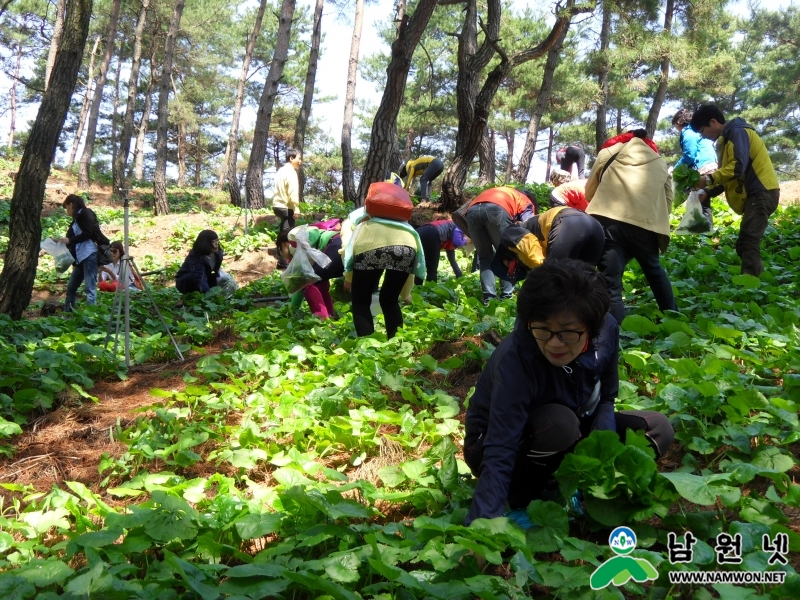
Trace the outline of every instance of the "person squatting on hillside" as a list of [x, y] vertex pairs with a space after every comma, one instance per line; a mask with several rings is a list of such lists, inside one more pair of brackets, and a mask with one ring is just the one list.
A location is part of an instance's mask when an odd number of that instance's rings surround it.
[[610, 312], [620, 324], [626, 315], [622, 295], [622, 278], [625, 267], [632, 258], [638, 262], [654, 295], [660, 310], [677, 310], [671, 283], [659, 259], [659, 253], [666, 250], [670, 237], [670, 213], [673, 195], [671, 180], [665, 160], [659, 155], [656, 144], [646, 136], [644, 128], [608, 139], [599, 153], [586, 185], [587, 213], [594, 216], [602, 225], [605, 233], [605, 250], [599, 265], [608, 287], [610, 298]]
[[98, 274], [98, 265], [97, 244], [106, 244], [110, 242], [101, 231], [98, 219], [93, 211], [86, 206], [83, 197], [71, 193], [65, 198], [62, 205], [72, 220], [66, 235], [56, 241], [66, 244], [75, 261], [67, 285], [64, 309], [68, 313], [75, 309], [77, 291], [83, 282], [87, 305], [95, 305], [96, 301]]
[[[299, 213], [299, 206], [300, 202], [299, 195], [299, 180], [297, 172], [302, 164], [302, 153], [298, 150], [291, 148], [286, 151], [286, 162], [276, 173], [274, 186], [273, 205], [273, 213], [280, 218], [278, 232], [295, 228], [295, 218]], [[277, 263], [277, 269], [285, 269], [287, 264], [278, 251]]]
[[770, 217], [776, 210], [779, 202], [780, 188], [774, 168], [763, 141], [748, 123], [737, 117], [728, 122], [719, 108], [713, 105], [701, 105], [692, 117], [691, 126], [705, 138], [716, 141], [720, 168], [714, 172], [701, 176], [698, 186], [701, 204], [710, 211], [710, 199], [724, 192], [728, 203], [737, 214], [743, 215], [735, 250], [742, 260], [742, 273], [759, 276], [764, 270], [761, 254], [760, 245]]
[[559, 169], [554, 169], [550, 177], [550, 182], [554, 187], [550, 195], [550, 207], [566, 206], [580, 210], [585, 211], [588, 205], [585, 193], [586, 179], [580, 178], [576, 179], [572, 179], [568, 172]]
[[429, 200], [433, 181], [444, 171], [444, 165], [442, 159], [432, 156], [426, 155], [410, 161], [409, 161], [399, 169], [399, 177], [406, 178], [405, 189], [411, 193], [412, 191], [411, 187], [416, 177], [420, 178], [419, 186], [421, 200], [425, 201]]
[[577, 209], [566, 207], [555, 207], [532, 217], [518, 225], [512, 225], [505, 229], [502, 235], [500, 245], [492, 263], [492, 271], [503, 280], [515, 283], [524, 279], [530, 269], [540, 266], [547, 260], [566, 258], [581, 260], [595, 268], [603, 256], [604, 242], [604, 230], [596, 219]]
[[[418, 227], [417, 232], [420, 238], [425, 257], [427, 275], [425, 281], [438, 281], [438, 267], [440, 259], [440, 251], [444, 250], [455, 275], [458, 279], [462, 276], [462, 272], [456, 260], [455, 249], [464, 247], [470, 240], [452, 220], [438, 220]], [[422, 278], [417, 278], [414, 282], [418, 285], [422, 284]]]
[[578, 141], [564, 148], [559, 149], [556, 154], [556, 158], [560, 165], [560, 169], [567, 172], [575, 179], [587, 177], [585, 168], [586, 160], [585, 151]]
[[570, 259], [550, 260], [529, 272], [518, 295], [515, 328], [494, 351], [478, 380], [465, 419], [464, 460], [479, 479], [465, 524], [479, 518], [501, 517], [510, 506], [509, 517], [516, 520], [532, 500], [539, 498], [552, 484], [551, 479], [566, 454], [572, 450], [577, 442], [595, 430], [616, 431], [624, 442], [626, 429], [644, 431], [659, 456], [663, 456], [672, 442], [674, 431], [668, 419], [659, 412], [627, 410], [615, 412], [614, 405], [619, 387], [618, 363], [619, 325], [608, 313], [609, 299], [603, 279], [589, 264]]
[[[292, 295], [290, 303], [293, 310], [298, 310], [304, 297], [313, 315], [323, 319], [335, 316], [333, 299], [330, 293], [330, 280], [340, 277], [344, 274], [343, 260], [340, 251], [342, 247], [341, 236], [337, 230], [320, 228], [313, 226], [306, 226], [310, 246], [321, 251], [332, 260], [330, 264], [324, 268], [311, 261], [314, 272], [320, 277], [319, 281], [309, 285]], [[278, 253], [285, 261], [290, 261], [295, 252], [297, 246], [295, 236], [299, 228], [281, 231], [277, 239]]]
[[[537, 212], [535, 197], [531, 194], [509, 187], [502, 186], [488, 189], [477, 196], [469, 205], [466, 214], [468, 229], [478, 257], [483, 302], [487, 303], [492, 299], [497, 298], [495, 277], [491, 266], [496, 252], [500, 245], [503, 231], [514, 222], [525, 221]], [[501, 298], [508, 298], [512, 296], [513, 286], [510, 282], [501, 280]]]
[[176, 287], [181, 294], [187, 294], [193, 292], [207, 293], [211, 288], [220, 287], [228, 294], [232, 293], [237, 289], [237, 285], [231, 275], [221, 269], [224, 253], [220, 245], [217, 233], [212, 230], [203, 230], [198, 235], [190, 251], [176, 274]]
[[388, 339], [392, 338], [404, 323], [399, 298], [408, 299], [416, 277], [425, 277], [425, 257], [419, 236], [412, 226], [406, 222], [368, 216], [364, 207], [353, 212], [342, 226], [342, 242], [344, 253], [345, 290], [352, 293], [352, 313], [356, 333], [359, 337], [374, 334], [374, 322], [371, 310], [372, 294], [376, 290], [383, 274], [383, 281], [379, 293], [379, 303], [384, 316]]
[[[122, 242], [115, 241], [110, 244], [110, 249], [112, 257], [111, 263], [99, 266], [98, 289], [105, 292], [115, 292], [119, 285], [120, 273], [123, 264], [124, 248]], [[129, 264], [125, 266], [128, 273], [128, 282], [129, 288], [133, 291], [141, 290], [144, 286]]]

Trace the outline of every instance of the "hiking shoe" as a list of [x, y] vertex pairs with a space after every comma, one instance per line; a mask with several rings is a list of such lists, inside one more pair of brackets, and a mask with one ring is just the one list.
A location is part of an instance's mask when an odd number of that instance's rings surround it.
[[280, 270], [284, 270], [288, 267], [288, 263], [284, 261], [279, 261], [276, 266], [276, 268]]
[[505, 517], [514, 522], [523, 529], [528, 530], [539, 525], [532, 523], [525, 509], [515, 509], [507, 511], [504, 515]]

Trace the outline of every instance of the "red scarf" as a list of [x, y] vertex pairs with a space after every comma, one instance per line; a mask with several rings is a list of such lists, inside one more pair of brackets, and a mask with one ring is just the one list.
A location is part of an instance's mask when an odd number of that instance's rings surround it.
[[[602, 146], [601, 149], [605, 149], [618, 143], [626, 143], [631, 140], [634, 136], [632, 132], [627, 132], [611, 138], [606, 141]], [[658, 146], [649, 138], [640, 138], [645, 143], [655, 152], [659, 154]]]

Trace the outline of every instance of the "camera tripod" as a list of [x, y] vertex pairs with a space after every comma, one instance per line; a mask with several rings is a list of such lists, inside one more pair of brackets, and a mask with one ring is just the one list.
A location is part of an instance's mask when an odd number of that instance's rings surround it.
[[[129, 202], [127, 189], [119, 189], [124, 201], [124, 236], [123, 241], [124, 253], [120, 260], [119, 273], [104, 345], [107, 347], [111, 337], [112, 324], [115, 325], [113, 353], [117, 353], [121, 327], [121, 319], [123, 323], [122, 330], [124, 337], [125, 366], [130, 368], [130, 288], [131, 273], [135, 274], [142, 283], [142, 287], [166, 331], [180, 361], [184, 359], [177, 342], [173, 336], [135, 262], [129, 253]], [[122, 319], [123, 311], [124, 305], [124, 319]]]

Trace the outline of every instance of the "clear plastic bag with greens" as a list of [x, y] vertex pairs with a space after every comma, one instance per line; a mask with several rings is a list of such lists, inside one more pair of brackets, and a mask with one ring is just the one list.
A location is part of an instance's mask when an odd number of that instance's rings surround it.
[[57, 242], [50, 238], [47, 238], [40, 243], [40, 248], [48, 254], [50, 254], [55, 259], [55, 268], [58, 273], [63, 273], [74, 263], [74, 259], [72, 255], [69, 251], [66, 244], [59, 242]]
[[673, 170], [673, 189], [674, 193], [673, 204], [673, 209], [681, 206], [689, 197], [689, 193], [696, 186], [700, 179], [700, 175], [698, 171], [691, 168], [684, 164], [681, 164]]
[[687, 200], [685, 213], [675, 233], [679, 235], [687, 235], [703, 233], [711, 231], [713, 227], [712, 223], [704, 215], [702, 206], [699, 199], [699, 191], [692, 191], [689, 195]]
[[281, 279], [286, 287], [289, 294], [293, 294], [307, 286], [317, 282], [321, 278], [314, 272], [312, 261], [324, 268], [330, 264], [331, 259], [321, 251], [311, 247], [308, 241], [308, 234], [306, 226], [301, 226], [295, 234], [296, 249], [292, 260], [282, 274]]

